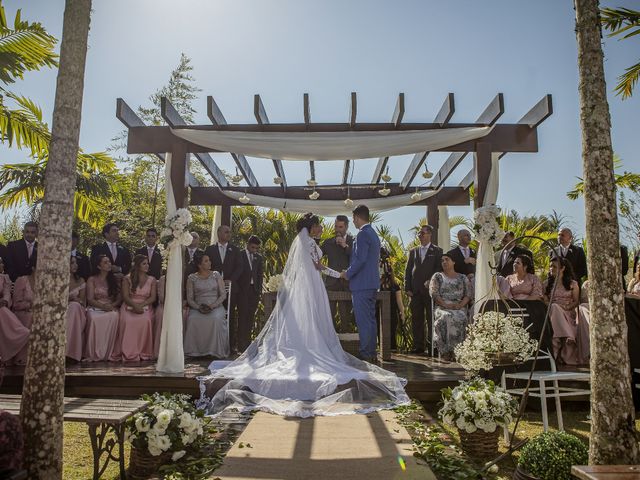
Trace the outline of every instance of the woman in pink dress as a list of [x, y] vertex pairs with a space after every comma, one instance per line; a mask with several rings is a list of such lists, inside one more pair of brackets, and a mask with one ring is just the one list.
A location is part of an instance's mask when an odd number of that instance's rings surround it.
[[538, 278], [533, 272], [533, 263], [530, 257], [526, 255], [518, 255], [514, 261], [513, 267], [515, 272], [505, 278], [509, 286], [509, 297], [515, 300], [542, 300], [543, 296], [543, 291], [542, 284]]
[[[166, 283], [166, 275], [162, 275], [158, 281], [157, 287], [158, 303], [155, 309], [153, 327], [154, 353], [154, 359], [158, 358], [159, 353], [162, 327], [162, 323], [164, 310], [165, 293]], [[183, 316], [183, 337], [186, 327], [186, 323], [189, 311], [186, 300], [183, 303], [183, 310], [182, 308]]]
[[14, 285], [13, 302], [13, 310], [15, 314], [26, 328], [31, 329], [32, 321], [32, 304], [34, 297], [35, 271], [33, 271], [28, 275], [18, 277]]
[[149, 262], [147, 255], [136, 255], [133, 262], [133, 266], [130, 274], [123, 278], [122, 290], [123, 302], [120, 311], [118, 338], [114, 351], [111, 357], [111, 361], [130, 361], [151, 360], [153, 356], [153, 329], [152, 325], [153, 317], [153, 304], [156, 300], [157, 283], [156, 279], [148, 274]]
[[120, 287], [117, 279], [111, 269], [111, 261], [105, 254], [97, 255], [94, 266], [94, 274], [87, 280], [86, 294], [88, 306], [87, 311], [86, 341], [82, 360], [91, 361], [104, 361], [109, 360], [113, 352], [118, 332], [119, 308], [121, 301]]
[[28, 340], [30, 331], [18, 318], [9, 308], [11, 307], [11, 282], [9, 276], [4, 273], [4, 261], [0, 256], [0, 362], [7, 364], [25, 364], [26, 360]]
[[[588, 354], [585, 359], [585, 354], [589, 352], [588, 338], [588, 324], [584, 321], [580, 321], [577, 310], [579, 303], [579, 284], [574, 280], [571, 264], [563, 258], [555, 258], [551, 260], [549, 277], [544, 283], [544, 299], [546, 304], [551, 304], [550, 317], [553, 333], [552, 345], [553, 349], [553, 354], [557, 362], [569, 365], [580, 365], [588, 363]], [[553, 290], [556, 277], [558, 281], [554, 292]], [[587, 345], [584, 344], [586, 338]]]
[[78, 362], [82, 359], [84, 343], [84, 336], [86, 324], [86, 283], [78, 274], [78, 264], [75, 256], [70, 256], [69, 300], [66, 317], [66, 356]]
[[638, 262], [632, 279], [629, 283], [627, 290], [627, 296], [638, 299], [640, 296], [640, 262]]

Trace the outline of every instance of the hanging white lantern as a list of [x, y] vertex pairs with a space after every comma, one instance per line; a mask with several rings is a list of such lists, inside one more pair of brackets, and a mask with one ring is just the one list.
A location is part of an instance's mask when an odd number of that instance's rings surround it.
[[284, 181], [282, 177], [278, 176], [277, 176], [273, 178], [273, 183], [277, 185], [282, 185]]
[[392, 177], [386, 173], [382, 175], [381, 176], [381, 180], [386, 183], [387, 182], [391, 181]]
[[430, 171], [429, 170], [427, 164], [425, 164], [425, 170], [422, 174], [422, 177], [426, 179], [429, 179], [433, 177], [433, 173]]
[[348, 198], [344, 200], [344, 205], [349, 208], [351, 208], [352, 207], [354, 203], [352, 199]]
[[391, 190], [385, 186], [385, 188], [379, 190], [378, 193], [381, 195], [386, 197], [386, 196], [390, 194]]
[[314, 179], [308, 179], [306, 182], [308, 186], [313, 187], [317, 186], [318, 184], [316, 180]]
[[422, 195], [420, 192], [416, 191], [416, 192], [412, 194], [410, 198], [411, 198], [412, 201], [418, 201], [422, 199]]
[[250, 200], [250, 198], [245, 194], [243, 196], [238, 199], [242, 204], [248, 204]]
[[314, 200], [318, 199], [320, 196], [320, 194], [316, 191], [314, 190], [308, 197], [309, 199]]

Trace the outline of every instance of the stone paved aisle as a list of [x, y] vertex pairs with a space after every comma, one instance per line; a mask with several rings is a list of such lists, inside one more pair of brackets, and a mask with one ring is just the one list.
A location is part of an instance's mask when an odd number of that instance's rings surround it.
[[260, 412], [254, 417], [229, 451], [222, 466], [212, 476], [224, 480], [316, 480], [339, 479], [393, 480], [397, 479], [416, 480], [436, 480], [428, 467], [418, 464], [412, 454], [411, 440], [407, 431], [396, 422], [394, 412], [382, 411], [366, 415], [349, 415], [334, 417], [316, 417], [308, 419], [292, 419]]

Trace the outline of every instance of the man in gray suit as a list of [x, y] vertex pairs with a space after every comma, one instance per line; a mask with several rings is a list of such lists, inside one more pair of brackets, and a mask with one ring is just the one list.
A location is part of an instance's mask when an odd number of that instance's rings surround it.
[[[324, 241], [321, 247], [323, 254], [328, 260], [328, 267], [339, 272], [346, 270], [349, 266], [353, 243], [353, 237], [348, 233], [349, 221], [345, 215], [337, 215], [334, 226], [335, 230], [335, 236]], [[348, 302], [339, 302], [331, 301], [330, 306], [336, 329], [340, 333], [349, 332], [353, 330], [353, 318], [351, 307]], [[348, 279], [342, 278], [334, 278], [329, 276], [325, 276], [325, 285], [328, 291], [335, 291], [350, 292]], [[339, 324], [336, 320], [336, 309], [339, 313]]]

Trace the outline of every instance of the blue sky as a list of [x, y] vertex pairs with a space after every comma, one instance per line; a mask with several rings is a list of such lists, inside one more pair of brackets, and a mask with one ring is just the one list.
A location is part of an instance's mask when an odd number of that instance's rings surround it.
[[[577, 63], [573, 0], [489, 0], [485, 1], [271, 0], [94, 0], [84, 94], [81, 145], [87, 151], [104, 150], [123, 127], [114, 116], [116, 97], [122, 97], [133, 107], [146, 103], [149, 95], [164, 84], [183, 51], [192, 59], [193, 75], [202, 91], [195, 103], [197, 123], [209, 123], [206, 117], [206, 95], [213, 95], [230, 123], [253, 123], [253, 94], [260, 93], [271, 122], [302, 122], [302, 93], [310, 93], [312, 122], [340, 122], [348, 119], [350, 91], [358, 92], [358, 121], [389, 121], [399, 92], [405, 92], [406, 106], [405, 121], [432, 121], [448, 92], [455, 92], [456, 110], [452, 122], [472, 122], [499, 91], [505, 94], [505, 112], [500, 121], [515, 122], [546, 93], [553, 94], [554, 114], [539, 127], [539, 152], [534, 154], [510, 154], [501, 161], [500, 206], [526, 214], [549, 213], [554, 209], [566, 217], [578, 236], [584, 235], [583, 202], [567, 200], [566, 195], [582, 172]], [[639, 58], [640, 40], [604, 39], [614, 148], [628, 169], [638, 171], [640, 93], [625, 102], [612, 94], [615, 78]], [[23, 9], [23, 18], [40, 21], [56, 38], [61, 36], [64, 1], [57, 0], [4, 1], [10, 20], [18, 7]], [[50, 123], [55, 91], [56, 71], [32, 72], [12, 89], [37, 101]], [[408, 240], [408, 230], [426, 213], [421, 207], [408, 207], [383, 215], [383, 220]], [[342, 170], [341, 163], [329, 162], [316, 168], [319, 182], [337, 183]], [[249, 159], [260, 183], [269, 185], [274, 174], [270, 160]], [[302, 183], [309, 176], [306, 165], [289, 162], [286, 166], [289, 184]], [[353, 182], [369, 182], [376, 160], [357, 161]], [[390, 175], [399, 182], [411, 158], [399, 157], [390, 160]], [[25, 155], [1, 147], [0, 163], [22, 161]], [[455, 186], [472, 165], [469, 157], [447, 184]], [[428, 156], [429, 168], [435, 172], [448, 155], [436, 154]], [[232, 159], [222, 154], [215, 156], [223, 168], [232, 169]], [[637, 8], [637, 1], [619, 1], [606, 6]], [[449, 214], [472, 216], [471, 208], [456, 207]]]

